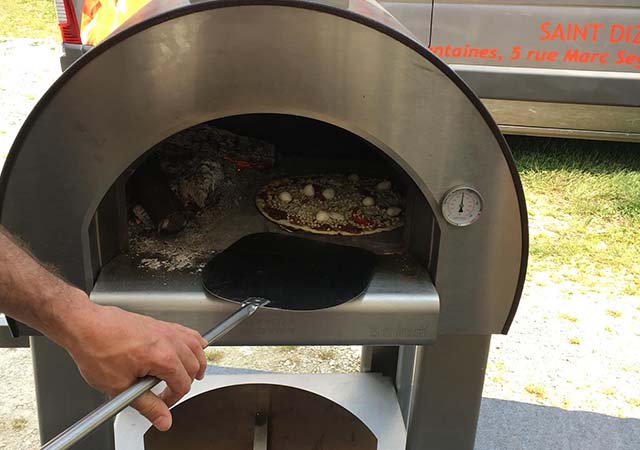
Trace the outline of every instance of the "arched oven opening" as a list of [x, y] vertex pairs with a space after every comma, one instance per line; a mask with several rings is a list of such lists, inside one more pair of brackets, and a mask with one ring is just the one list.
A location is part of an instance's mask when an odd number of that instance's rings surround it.
[[[202, 291], [202, 269], [208, 260], [245, 236], [266, 232], [366, 249], [377, 257], [372, 279], [362, 295], [341, 305], [328, 298], [323, 315], [318, 311], [293, 312], [267, 311], [223, 337], [221, 345], [367, 345], [429, 342], [436, 337], [439, 303], [433, 284], [439, 230], [431, 208], [413, 180], [390, 157], [357, 135], [328, 123], [292, 115], [272, 114], [249, 114], [205, 122], [172, 135], [144, 153], [115, 182], [98, 207], [89, 230], [95, 285], [90, 297], [98, 303], [111, 304], [163, 318], [170, 318], [204, 332], [229, 312], [229, 304]], [[395, 314], [398, 320], [390, 325], [389, 316]]]
[[[435, 271], [435, 238], [439, 230], [426, 200], [410, 177], [388, 156], [365, 140], [348, 131], [327, 123], [298, 116], [277, 114], [251, 114], [224, 118], [203, 123], [174, 134], [149, 150], [119, 178], [101, 203], [92, 222], [91, 233], [94, 237], [95, 276], [115, 256], [126, 253], [140, 269], [163, 271], [198, 271], [212, 255], [223, 250], [241, 237], [258, 232], [293, 233], [309, 238], [362, 247], [382, 256], [408, 254], [411, 249], [420, 262]], [[316, 189], [304, 211], [289, 216], [292, 227], [277, 221], [283, 212], [256, 207], [257, 196], [272, 180], [306, 178]], [[422, 243], [411, 242], [410, 228], [420, 226]], [[375, 222], [367, 229], [357, 228], [359, 222]], [[279, 193], [290, 191], [300, 186], [278, 188]], [[312, 229], [320, 228], [321, 235]]]

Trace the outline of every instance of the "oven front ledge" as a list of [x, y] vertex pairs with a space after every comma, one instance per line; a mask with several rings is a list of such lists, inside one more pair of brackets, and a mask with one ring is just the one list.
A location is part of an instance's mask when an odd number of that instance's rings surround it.
[[[342, 305], [315, 311], [287, 311], [262, 308], [251, 318], [223, 337], [217, 344], [222, 345], [425, 345], [435, 342], [439, 316], [439, 298], [428, 272], [412, 258], [405, 255], [380, 256], [370, 285], [363, 295]], [[157, 271], [142, 267], [134, 258], [122, 253], [103, 267], [90, 296], [97, 304], [114, 306], [160, 319], [179, 323], [203, 332], [222, 320], [239, 307], [235, 304], [209, 296], [202, 290], [200, 272], [175, 271], [171, 272]]]

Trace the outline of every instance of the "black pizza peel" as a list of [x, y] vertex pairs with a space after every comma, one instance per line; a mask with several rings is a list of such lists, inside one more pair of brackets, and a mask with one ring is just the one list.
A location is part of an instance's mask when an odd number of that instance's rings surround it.
[[[240, 304], [240, 308], [202, 336], [211, 344], [264, 306], [285, 310], [317, 310], [339, 305], [357, 297], [365, 291], [370, 282], [376, 263], [375, 254], [363, 249], [273, 233], [258, 233], [241, 238], [225, 250], [212, 258], [203, 269], [202, 282], [206, 292], [216, 297]], [[141, 395], [162, 382], [153, 376], [147, 376], [96, 409], [44, 445], [40, 450], [65, 450], [92, 433], [95, 429], [125, 408]]]
[[360, 248], [340, 245], [288, 235], [269, 233], [260, 233], [245, 236], [211, 259], [203, 269], [202, 277], [204, 289], [213, 296], [240, 304], [250, 298], [258, 297], [269, 300], [268, 307], [286, 310], [315, 310], [339, 305], [359, 296], [369, 285], [376, 262], [375, 254]]

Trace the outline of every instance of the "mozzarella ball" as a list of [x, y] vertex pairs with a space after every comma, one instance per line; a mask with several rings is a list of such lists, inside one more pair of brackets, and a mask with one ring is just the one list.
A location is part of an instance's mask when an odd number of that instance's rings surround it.
[[331, 219], [339, 221], [343, 221], [345, 220], [345, 216], [343, 214], [335, 212], [330, 212], [329, 215]]
[[319, 222], [325, 222], [329, 221], [330, 217], [329, 213], [328, 213], [325, 211], [319, 211], [316, 215], [316, 220]]
[[377, 184], [376, 189], [379, 191], [387, 191], [391, 189], [391, 182], [388, 180], [384, 180]]
[[334, 198], [335, 197], [335, 193], [334, 189], [330, 188], [329, 188], [322, 190], [322, 195], [325, 199], [330, 200]]
[[363, 198], [362, 203], [365, 206], [371, 206], [375, 205], [375, 201], [372, 197], [368, 196]]
[[356, 182], [359, 181], [360, 178], [359, 175], [354, 173], [355, 174], [352, 174], [348, 175], [348, 180], [352, 182]]
[[402, 209], [394, 206], [395, 207], [390, 207], [386, 210], [386, 214], [391, 217], [395, 217], [399, 215], [401, 213]]
[[304, 195], [305, 195], [308, 197], [314, 197], [315, 195], [315, 190], [312, 184], [308, 184], [304, 186], [303, 191]]
[[280, 201], [284, 203], [288, 203], [292, 201], [292, 196], [289, 192], [285, 191], [282, 191], [278, 196]]

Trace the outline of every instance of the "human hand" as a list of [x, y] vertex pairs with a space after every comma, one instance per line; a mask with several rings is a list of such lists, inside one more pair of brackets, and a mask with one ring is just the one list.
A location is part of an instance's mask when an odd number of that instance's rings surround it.
[[203, 350], [207, 343], [197, 331], [175, 324], [156, 320], [149, 317], [128, 312], [118, 308], [99, 306], [89, 302], [85, 302], [89, 310], [80, 314], [73, 332], [61, 339], [61, 344], [68, 350], [88, 384], [110, 396], [118, 394], [133, 384], [140, 378], [149, 375], [159, 378], [167, 383], [165, 390], [158, 396], [149, 391], [138, 398], [132, 405], [161, 431], [169, 430], [172, 422], [169, 408], [188, 392], [194, 378], [203, 379], [206, 366], [206, 360]]

